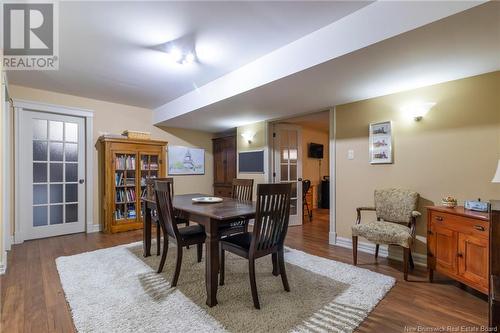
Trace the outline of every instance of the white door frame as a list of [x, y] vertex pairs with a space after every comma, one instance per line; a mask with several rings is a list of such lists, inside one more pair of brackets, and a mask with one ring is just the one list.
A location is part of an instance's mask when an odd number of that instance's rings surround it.
[[329, 244], [333, 245], [336, 244], [336, 187], [336, 108], [334, 107], [329, 109], [329, 173], [330, 177], [329, 190], [330, 194], [329, 199], [330, 200], [329, 207]]
[[0, 229], [2, 232], [3, 244], [0, 255], [0, 274], [3, 274], [7, 268], [7, 251], [11, 250], [10, 213], [10, 204], [9, 195], [11, 183], [10, 162], [12, 136], [11, 138], [12, 130], [10, 126], [11, 122], [11, 109], [9, 101], [8, 83], [6, 73], [2, 72], [0, 78], [1, 82], [0, 103], [2, 103], [3, 111], [2, 118], [0, 121], [2, 127], [0, 131], [2, 134], [1, 143], [2, 141], [2, 154], [1, 158], [2, 168], [2, 188], [0, 189], [3, 193], [2, 198], [4, 199], [0, 203], [2, 215]]
[[[18, 166], [20, 162], [19, 146], [20, 138], [19, 128], [20, 126], [20, 116], [23, 111], [32, 111], [49, 113], [83, 118], [85, 126], [85, 161], [85, 188], [86, 192], [85, 223], [87, 233], [99, 231], [99, 226], [95, 227], [93, 223], [93, 202], [94, 190], [93, 161], [94, 157], [93, 144], [93, 116], [94, 114], [92, 110], [63, 106], [23, 100], [17, 99], [13, 99], [15, 122], [15, 169], [18, 170]], [[23, 233], [19, 232], [21, 229], [21, 222], [19, 218], [20, 207], [19, 188], [19, 173], [15, 172], [15, 224], [14, 241], [16, 244], [24, 242]]]

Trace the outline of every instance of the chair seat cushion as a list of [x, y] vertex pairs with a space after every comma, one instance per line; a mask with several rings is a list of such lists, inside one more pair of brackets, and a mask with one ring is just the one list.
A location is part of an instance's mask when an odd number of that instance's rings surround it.
[[352, 235], [363, 237], [370, 241], [378, 244], [397, 245], [407, 248], [411, 246], [412, 238], [410, 228], [400, 224], [390, 222], [378, 221], [367, 223], [368, 224], [357, 224], [352, 227]]
[[205, 232], [204, 228], [200, 225], [196, 224], [197, 225], [186, 226], [188, 227], [183, 227], [178, 229], [180, 235], [183, 239], [199, 237], [203, 237], [205, 236]]
[[226, 243], [240, 247], [247, 250], [251, 247], [250, 246], [252, 238], [252, 233], [246, 232], [242, 233], [241, 233], [224, 238], [221, 242]]

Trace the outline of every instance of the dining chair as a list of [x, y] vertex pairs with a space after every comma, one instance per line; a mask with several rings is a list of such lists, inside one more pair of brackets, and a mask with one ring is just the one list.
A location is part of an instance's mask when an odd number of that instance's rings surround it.
[[220, 241], [220, 269], [219, 284], [224, 286], [225, 264], [225, 250], [248, 259], [250, 283], [254, 307], [260, 310], [255, 274], [255, 260], [270, 254], [272, 255], [273, 264], [277, 264], [285, 291], [289, 292], [290, 290], [286, 274], [284, 260], [284, 241], [287, 231], [289, 219], [291, 188], [291, 183], [281, 184], [259, 184], [257, 188], [257, 198], [255, 224], [252, 232], [246, 232], [226, 237]]
[[312, 220], [312, 209], [310, 209], [308, 203], [306, 199], [307, 194], [309, 191], [311, 187], [311, 181], [307, 179], [302, 181], [302, 192], [303, 212], [305, 206], [310, 223]]
[[[419, 194], [415, 191], [393, 188], [387, 189], [375, 190], [374, 195], [375, 203], [375, 207], [361, 207], [357, 208], [357, 216], [356, 223], [352, 227], [353, 264], [357, 265], [357, 251], [358, 237], [362, 237], [376, 244], [375, 251], [375, 258], [378, 258], [379, 244], [396, 245], [403, 247], [403, 260], [404, 280], [408, 281], [408, 264], [413, 270], [414, 264], [411, 252], [411, 246], [415, 239], [416, 220], [422, 214], [417, 209]], [[376, 211], [376, 221], [361, 224], [361, 211]]]
[[[232, 182], [232, 198], [243, 201], [252, 201], [253, 193], [253, 189], [254, 179], [239, 179], [235, 178]], [[248, 228], [249, 220], [245, 218], [241, 218], [236, 220], [225, 226], [221, 226], [219, 229], [219, 233], [220, 237], [223, 237], [239, 233], [247, 232]]]
[[[146, 179], [146, 195], [150, 198], [154, 198], [154, 185], [155, 181], [164, 181], [172, 183], [171, 190], [172, 191], [171, 196], [173, 199], [174, 195], [173, 184], [174, 180], [171, 176], [167, 178], [150, 178]], [[151, 213], [151, 218], [152, 222], [156, 224], [156, 235], [157, 243], [156, 241], [157, 251], [157, 255], [160, 255], [161, 239], [161, 228], [159, 224], [159, 220], [158, 218], [157, 211], [153, 210]], [[183, 216], [181, 212], [175, 210], [175, 222], [178, 224], [184, 224], [189, 227], [189, 220], [187, 217]]]
[[177, 246], [177, 251], [176, 266], [171, 285], [175, 288], [178, 280], [182, 262], [183, 248], [189, 245], [197, 245], [197, 261], [201, 263], [202, 251], [202, 246], [205, 241], [206, 235], [203, 227], [197, 224], [181, 228], [175, 222], [175, 215], [172, 202], [173, 194], [172, 186], [174, 182], [168, 181], [155, 181], [155, 196], [158, 212], [159, 223], [163, 232], [164, 244], [159, 267], [157, 272], [161, 273], [163, 269], [168, 251], [168, 240], [169, 236], [175, 239]]

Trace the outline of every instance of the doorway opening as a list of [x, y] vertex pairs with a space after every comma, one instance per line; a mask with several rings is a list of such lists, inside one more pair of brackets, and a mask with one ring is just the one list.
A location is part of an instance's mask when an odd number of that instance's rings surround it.
[[272, 182], [292, 182], [292, 203], [290, 221], [290, 226], [311, 224], [325, 231], [324, 235], [328, 240], [328, 232], [330, 228], [330, 169], [330, 110], [278, 120], [270, 123], [270, 131], [272, 152], [271, 171]]

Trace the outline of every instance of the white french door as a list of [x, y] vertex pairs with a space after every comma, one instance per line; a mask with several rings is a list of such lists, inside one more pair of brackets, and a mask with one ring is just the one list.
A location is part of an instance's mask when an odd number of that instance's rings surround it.
[[285, 124], [274, 124], [273, 147], [273, 157], [274, 161], [273, 166], [273, 177], [275, 183], [292, 183], [292, 190], [289, 225], [302, 225], [302, 160], [301, 127]]
[[48, 237], [85, 231], [85, 143], [84, 118], [32, 111], [22, 111], [19, 117], [19, 135], [18, 158], [19, 164], [16, 169], [19, 174], [19, 223], [20, 230], [16, 230], [24, 240]]

